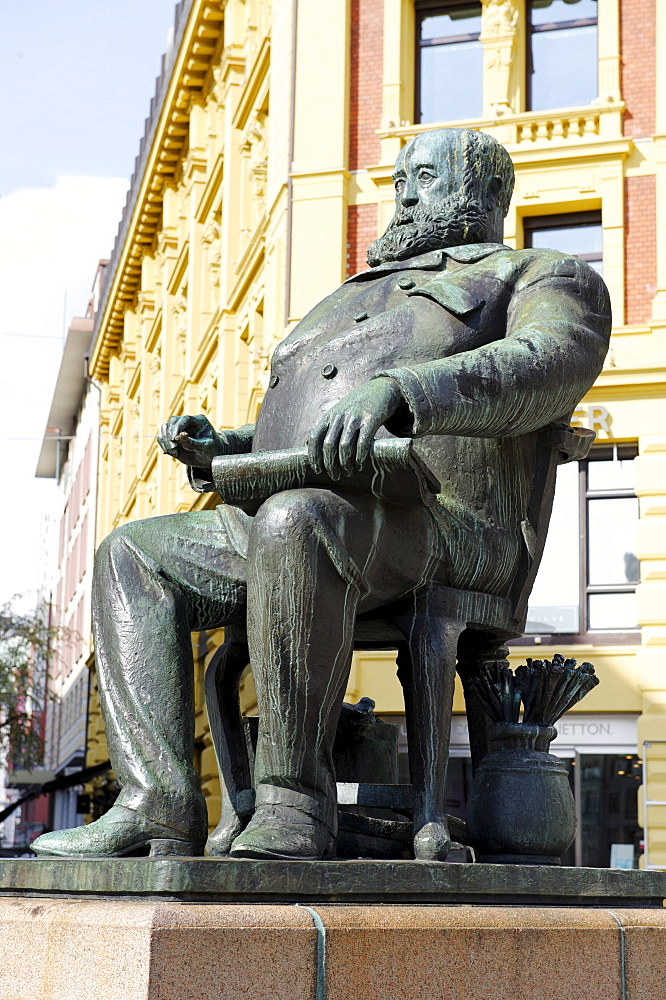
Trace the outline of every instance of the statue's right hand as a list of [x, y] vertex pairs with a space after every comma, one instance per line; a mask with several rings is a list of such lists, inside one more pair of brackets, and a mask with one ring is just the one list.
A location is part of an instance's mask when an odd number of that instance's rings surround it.
[[158, 443], [165, 453], [186, 465], [209, 469], [214, 457], [228, 453], [222, 437], [213, 427], [208, 418], [203, 415], [193, 416], [173, 416], [163, 424], [157, 437]]

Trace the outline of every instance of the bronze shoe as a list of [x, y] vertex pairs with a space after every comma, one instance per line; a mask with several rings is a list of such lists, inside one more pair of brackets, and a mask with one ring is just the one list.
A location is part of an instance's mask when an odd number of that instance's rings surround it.
[[232, 843], [240, 835], [246, 825], [235, 817], [231, 819], [227, 820], [223, 817], [220, 822], [213, 832], [209, 835], [206, 844], [206, 854], [210, 857], [228, 857]]
[[31, 848], [38, 856], [69, 858], [139, 856], [148, 853], [150, 857], [169, 856], [203, 856], [204, 836], [191, 835], [149, 819], [138, 812], [115, 804], [106, 814], [96, 821], [86, 826], [43, 834], [32, 843]]
[[447, 821], [431, 821], [424, 824], [415, 832], [413, 840], [413, 847], [416, 860], [431, 861], [445, 861], [451, 847], [451, 840]]
[[311, 816], [292, 806], [276, 804], [260, 805], [244, 831], [233, 842], [230, 852], [231, 858], [248, 858], [270, 860], [319, 860], [335, 857], [336, 849], [335, 837], [329, 827], [321, 820]]

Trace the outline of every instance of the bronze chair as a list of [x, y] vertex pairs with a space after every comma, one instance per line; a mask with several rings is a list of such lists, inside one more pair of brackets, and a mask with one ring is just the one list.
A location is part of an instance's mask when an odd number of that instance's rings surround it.
[[[354, 636], [354, 650], [397, 650], [397, 674], [403, 688], [407, 726], [411, 785], [338, 785], [338, 798], [341, 805], [379, 806], [414, 813], [414, 826], [426, 831], [420, 842], [417, 833], [413, 847], [416, 858], [431, 859], [438, 855], [432, 844], [432, 830], [446, 815], [446, 778], [450, 730], [449, 717], [456, 669], [461, 679], [465, 698], [473, 770], [487, 751], [487, 720], [469, 684], [484, 663], [506, 657], [506, 642], [523, 634], [529, 596], [541, 561], [552, 507], [557, 465], [585, 458], [595, 437], [594, 431], [553, 424], [538, 434], [536, 466], [527, 510], [524, 553], [510, 593], [505, 597], [450, 588], [431, 583], [403, 600], [358, 616]], [[250, 748], [239, 705], [240, 677], [250, 661], [244, 626], [235, 625], [225, 628], [225, 641], [212, 658], [206, 673], [205, 693], [208, 716], [222, 783], [222, 816], [209, 842], [209, 853], [224, 854], [252, 815], [254, 804]], [[463, 836], [464, 827], [452, 828], [453, 837]]]

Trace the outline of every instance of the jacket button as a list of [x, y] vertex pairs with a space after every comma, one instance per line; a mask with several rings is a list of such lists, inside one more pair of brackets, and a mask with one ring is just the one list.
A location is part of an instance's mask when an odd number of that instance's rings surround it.
[[411, 289], [415, 287], [415, 281], [408, 277], [404, 277], [399, 279], [397, 283], [399, 288], [406, 290]]
[[366, 312], [361, 312], [353, 317], [355, 322], [359, 323], [367, 319], [368, 317], [368, 313]]
[[323, 377], [327, 379], [331, 379], [335, 377], [338, 371], [337, 367], [329, 362], [322, 370], [321, 373]]
[[269, 383], [269, 387], [272, 388], [276, 387], [279, 381], [279, 377], [277, 374], [273, 374], [270, 376]]

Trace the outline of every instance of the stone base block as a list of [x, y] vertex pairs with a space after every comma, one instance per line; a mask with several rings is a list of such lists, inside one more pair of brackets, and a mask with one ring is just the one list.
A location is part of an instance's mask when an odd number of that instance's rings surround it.
[[85, 900], [26, 899], [7, 897], [0, 899], [0, 997], [4, 1000], [239, 1000], [300, 1000], [314, 998], [316, 932], [310, 912], [294, 906], [213, 905]]
[[0, 997], [5, 1000], [351, 1000], [548, 1000], [663, 1000], [666, 962], [666, 910], [547, 907], [367, 905], [251, 905], [0, 897]]

